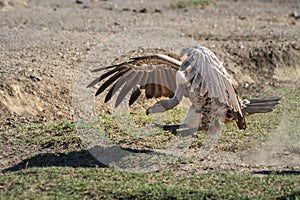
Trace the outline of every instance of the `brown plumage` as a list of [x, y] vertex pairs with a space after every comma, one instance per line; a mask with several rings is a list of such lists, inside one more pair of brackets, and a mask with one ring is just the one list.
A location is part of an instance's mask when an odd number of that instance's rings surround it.
[[[94, 72], [108, 70], [103, 75], [90, 83], [88, 87], [91, 87], [102, 81], [104, 81], [97, 91], [96, 96], [102, 93], [109, 87], [110, 87], [105, 97], [107, 103], [120, 88], [115, 104], [116, 108], [128, 93], [131, 93], [129, 105], [132, 105], [138, 98], [144, 89], [146, 98], [168, 97], [169, 99], [159, 101], [147, 109], [146, 113], [149, 114], [166, 111], [178, 105], [184, 95], [193, 102], [184, 124], [176, 125], [161, 125], [162, 129], [175, 130], [179, 128], [194, 128], [206, 130], [218, 121], [230, 121], [235, 120], [239, 129], [246, 129], [245, 113], [270, 112], [279, 102], [279, 98], [264, 98], [240, 101], [232, 81], [225, 68], [213, 52], [206, 48], [198, 47], [184, 48], [179, 57], [188, 56], [182, 63], [180, 60], [161, 54], [132, 58], [125, 62], [119, 64], [101, 68], [94, 70]], [[222, 113], [222, 107], [224, 112]]]

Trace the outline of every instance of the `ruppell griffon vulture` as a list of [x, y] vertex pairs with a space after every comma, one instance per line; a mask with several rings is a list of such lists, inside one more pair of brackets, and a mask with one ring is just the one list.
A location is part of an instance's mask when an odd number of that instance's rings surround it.
[[192, 103], [186, 118], [183, 124], [165, 125], [156, 124], [156, 126], [163, 128], [165, 130], [170, 130], [176, 135], [177, 129], [184, 128], [207, 131], [209, 127], [213, 126], [220, 127], [220, 123], [226, 122], [235, 121], [239, 129], [246, 129], [245, 115], [255, 113], [264, 113], [272, 111], [275, 106], [279, 103], [279, 98], [275, 97], [265, 97], [248, 100], [246, 99], [240, 100], [234, 87], [231, 79], [225, 68], [213, 52], [204, 47], [198, 46], [194, 46], [190, 48], [183, 48], [178, 58], [182, 60], [161, 54], [156, 54], [131, 58], [125, 62], [93, 70], [95, 72], [106, 70], [101, 76], [89, 84], [88, 87], [95, 86], [98, 82], [103, 82], [96, 92], [96, 96], [104, 92], [109, 86], [110, 88], [105, 97], [105, 102], [110, 101], [113, 95], [117, 95], [115, 105], [116, 108], [124, 99], [127, 94], [130, 93], [129, 105], [131, 105], [136, 101], [144, 90], [147, 99], [153, 98], [166, 97], [169, 99], [164, 99], [157, 102], [146, 110], [146, 115], [150, 114], [167, 111], [177, 106], [185, 95]]

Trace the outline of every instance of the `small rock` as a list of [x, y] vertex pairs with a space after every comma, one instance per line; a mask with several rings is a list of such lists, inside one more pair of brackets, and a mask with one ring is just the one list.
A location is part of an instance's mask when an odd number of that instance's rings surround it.
[[130, 11], [130, 8], [122, 8], [122, 11]]
[[40, 77], [38, 77], [34, 75], [30, 75], [29, 78], [35, 82], [40, 81], [43, 79]]
[[292, 12], [290, 15], [290, 17], [293, 17], [295, 19], [300, 19], [300, 15], [295, 11], [296, 12]]
[[159, 13], [161, 13], [161, 10], [156, 8], [154, 11], [154, 12]]
[[241, 20], [246, 20], [248, 18], [245, 16], [239, 16], [237, 17]]
[[141, 13], [147, 13], [147, 9], [146, 8], [144, 8], [138, 11]]

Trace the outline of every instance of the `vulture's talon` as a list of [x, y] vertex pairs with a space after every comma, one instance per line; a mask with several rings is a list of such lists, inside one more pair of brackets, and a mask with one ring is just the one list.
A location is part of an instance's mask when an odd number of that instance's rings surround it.
[[174, 131], [175, 131], [180, 128], [184, 128], [187, 126], [184, 124], [159, 124], [155, 122], [153, 122], [153, 125], [164, 130], [168, 130], [173, 132]]

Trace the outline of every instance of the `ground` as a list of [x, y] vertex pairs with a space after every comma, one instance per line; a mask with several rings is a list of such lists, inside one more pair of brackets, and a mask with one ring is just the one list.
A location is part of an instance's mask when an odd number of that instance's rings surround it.
[[[259, 93], [269, 93], [274, 94], [275, 88], [288, 87], [298, 87], [300, 82], [300, 3], [296, 0], [282, 1], [250, 1], [245, 0], [213, 1], [207, 5], [179, 5], [177, 0], [154, 1], [112, 0], [103, 1], [91, 0], [74, 1], [2, 0], [0, 6], [0, 105], [0, 131], [4, 131], [33, 123], [73, 119], [72, 98], [75, 78], [79, 70], [79, 66], [94, 47], [106, 39], [123, 31], [144, 27], [158, 27], [172, 29], [194, 38], [199, 44], [207, 47], [214, 51], [223, 62], [234, 80], [241, 96], [255, 96]], [[24, 160], [33, 156], [43, 155], [49, 152], [59, 154], [78, 147], [80, 142], [76, 141], [71, 145], [66, 147], [60, 146], [56, 148], [38, 145], [21, 144], [16, 146], [3, 137], [1, 141], [0, 162], [0, 170], [12, 169]], [[284, 164], [269, 168], [265, 166], [256, 168], [254, 170], [275, 170], [279, 171], [290, 170], [299, 172], [299, 165], [291, 166]], [[246, 170], [243, 166], [224, 165], [214, 168], [227, 171], [234, 170]], [[233, 153], [227, 153], [223, 159], [237, 159]], [[197, 166], [189, 166], [188, 171], [202, 170]], [[56, 160], [55, 156], [51, 162], [55, 166], [64, 159]], [[299, 152], [292, 155], [295, 159], [299, 159]], [[103, 104], [103, 114], [108, 110]], [[282, 159], [286, 159], [282, 153]]]

